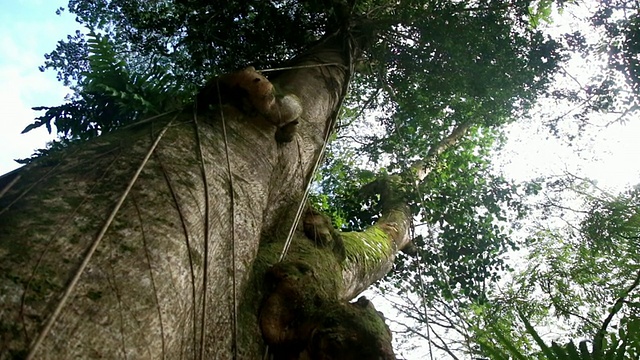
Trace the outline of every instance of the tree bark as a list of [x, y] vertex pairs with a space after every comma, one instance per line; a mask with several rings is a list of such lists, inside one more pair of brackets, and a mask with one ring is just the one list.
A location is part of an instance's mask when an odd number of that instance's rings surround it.
[[[344, 49], [342, 40], [330, 41], [293, 61], [291, 69], [276, 76], [274, 85], [298, 96], [304, 109], [295, 141], [279, 145], [274, 139], [275, 127], [258, 116], [250, 116], [226, 105], [221, 117], [217, 110], [195, 116], [189, 111], [172, 113], [151, 122], [112, 133], [43, 158], [0, 180], [0, 219], [0, 359], [18, 358], [51, 359], [76, 358], [259, 359], [265, 351], [260, 317], [282, 323], [282, 319], [260, 312], [283, 298], [267, 296], [291, 285], [291, 277], [274, 267], [313, 169], [342, 98], [352, 49]], [[407, 242], [408, 215], [400, 205], [369, 233], [344, 235], [348, 257], [342, 264], [327, 257], [326, 264], [311, 264], [314, 268], [337, 269], [343, 273], [332, 294], [344, 303], [390, 270], [395, 252]], [[301, 262], [297, 253], [308, 251], [310, 242], [301, 229], [294, 233], [293, 244], [284, 261]], [[358, 252], [364, 242], [372, 241], [385, 251], [374, 253]], [[304, 350], [285, 355], [298, 359]], [[274, 283], [264, 285], [264, 274]], [[325, 274], [319, 270], [308, 280]]]

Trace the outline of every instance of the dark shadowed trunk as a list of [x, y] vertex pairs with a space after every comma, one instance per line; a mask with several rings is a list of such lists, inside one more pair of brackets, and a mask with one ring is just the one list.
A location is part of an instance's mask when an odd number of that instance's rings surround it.
[[[330, 359], [352, 340], [379, 352], [346, 354], [342, 358], [391, 358], [386, 330], [367, 314], [375, 313], [364, 299], [350, 306], [345, 303], [390, 270], [395, 252], [407, 242], [408, 215], [402, 203], [390, 201], [387, 214], [378, 225], [363, 233], [342, 234], [346, 255], [345, 259], [308, 238], [299, 225], [283, 263], [276, 267], [289, 231], [345, 88], [350, 59], [355, 51], [334, 38], [289, 65], [294, 68], [272, 77], [276, 87], [298, 96], [304, 109], [294, 141], [279, 145], [274, 139], [275, 127], [263, 119], [226, 106], [222, 119], [218, 108], [195, 117], [190, 111], [170, 114], [138, 126], [118, 131], [41, 159], [2, 180], [0, 207], [0, 358], [61, 359], [65, 358], [232, 359], [260, 359], [265, 351], [265, 339], [270, 345], [270, 352], [280, 358]], [[365, 319], [368, 323], [351, 325], [350, 317]]]

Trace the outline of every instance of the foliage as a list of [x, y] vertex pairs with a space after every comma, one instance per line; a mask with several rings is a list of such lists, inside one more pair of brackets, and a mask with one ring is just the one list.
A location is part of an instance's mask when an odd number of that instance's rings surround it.
[[[429, 174], [420, 188], [421, 200], [413, 204], [421, 209], [421, 221], [428, 225], [419, 250], [423, 275], [430, 280], [426, 286], [426, 293], [435, 295], [442, 290], [445, 300], [469, 298], [482, 301], [486, 282], [496, 280], [501, 272], [507, 268], [501, 256], [505, 251], [515, 249], [517, 245], [510, 237], [509, 221], [513, 222], [525, 214], [526, 209], [519, 199], [521, 190], [513, 184], [490, 171], [488, 153], [477, 153], [476, 145], [478, 140], [463, 141], [460, 146], [444, 153], [442, 164]], [[398, 270], [392, 275], [395, 283], [406, 291], [416, 287], [416, 263], [402, 254], [398, 260]]]
[[[202, 84], [204, 80], [213, 74], [227, 72], [252, 62], [259, 69], [278, 62], [312, 42], [322, 29], [328, 26], [327, 16], [333, 11], [331, 6], [322, 9], [327, 13], [314, 11], [321, 5], [316, 1], [262, 1], [258, 0], [215, 2], [196, 0], [161, 0], [152, 2], [137, 0], [69, 0], [68, 10], [75, 15], [78, 23], [92, 31], [106, 33], [117, 44], [127, 50], [127, 63], [133, 64], [133, 70], [140, 71], [148, 64], [161, 64], [185, 83]], [[44, 68], [56, 70], [60, 79], [66, 83], [81, 80], [87, 65], [79, 54], [87, 52], [87, 45], [77, 36], [59, 42], [57, 48], [47, 56]]]
[[152, 65], [143, 73], [132, 72], [126, 63], [116, 53], [114, 45], [107, 36], [90, 33], [87, 40], [88, 52], [88, 70], [82, 73], [76, 96], [65, 104], [53, 107], [37, 107], [33, 110], [46, 110], [45, 114], [37, 118], [35, 122], [25, 128], [23, 133], [44, 125], [50, 133], [54, 124], [61, 137], [66, 140], [87, 139], [131, 123], [145, 115], [154, 115], [176, 106], [174, 101], [177, 95], [174, 88], [176, 80], [159, 65]]
[[520, 314], [520, 319], [526, 327], [526, 333], [533, 338], [539, 349], [532, 353], [526, 354], [500, 331], [492, 328], [491, 334], [495, 336], [497, 345], [485, 340], [480, 340], [482, 351], [493, 359], [499, 360], [516, 359], [575, 360], [589, 360], [593, 359], [612, 360], [637, 359], [640, 354], [640, 318], [622, 318], [617, 333], [610, 333], [608, 338], [604, 342], [601, 353], [597, 355], [591, 350], [587, 340], [580, 341], [577, 347], [574, 341], [570, 341], [563, 345], [553, 342], [549, 347], [524, 315]]
[[[470, 3], [429, 3], [430, 9], [426, 14], [421, 7], [424, 3], [398, 8], [398, 18], [410, 20], [379, 34], [380, 39], [367, 52], [369, 69], [357, 75], [341, 132], [348, 135], [333, 143], [322, 174], [319, 189], [326, 197], [326, 202], [339, 210], [338, 221], [346, 230], [361, 229], [379, 218], [380, 208], [376, 198], [363, 198], [360, 189], [382, 171], [404, 174], [406, 186], [398, 190], [404, 193], [419, 220], [432, 225], [433, 241], [419, 243], [428, 278], [440, 279], [429, 284], [429, 294], [444, 292], [447, 299], [461, 297], [480, 298], [484, 282], [496, 278], [505, 267], [499, 255], [515, 246], [504, 227], [507, 212], [523, 216], [525, 210], [519, 203], [516, 187], [489, 172], [488, 150], [493, 146], [501, 125], [527, 113], [535, 99], [544, 91], [562, 56], [557, 43], [544, 37], [517, 16], [529, 13], [527, 7], [503, 7], [499, 4], [469, 11]], [[415, 277], [416, 267], [401, 254], [393, 280], [400, 291], [412, 291], [415, 287]], [[431, 155], [460, 127], [471, 127], [465, 141], [458, 141], [455, 148], [434, 159]], [[417, 193], [409, 168], [422, 159], [429, 159], [430, 175], [420, 185]], [[376, 124], [361, 118], [361, 108], [369, 108], [379, 115]], [[349, 131], [349, 126], [379, 129], [366, 133]], [[459, 35], [451, 38], [451, 30]]]
[[633, 101], [637, 107], [638, 96], [640, 92], [640, 64], [638, 57], [640, 50], [640, 37], [639, 33], [640, 19], [639, 7], [636, 2], [625, 0], [618, 0], [600, 3], [591, 18], [593, 26], [602, 31], [604, 38], [602, 42], [595, 44], [602, 55], [606, 54], [610, 71], [604, 76], [603, 81], [615, 80], [615, 73], [622, 74], [634, 93], [634, 98], [628, 97], [628, 101]]
[[[618, 195], [611, 195], [599, 189], [589, 182], [578, 181], [574, 178], [562, 183], [572, 185], [587, 210], [581, 218], [573, 219], [580, 225], [540, 231], [531, 239], [526, 267], [514, 275], [512, 283], [498, 295], [492, 296], [493, 306], [502, 307], [507, 314], [507, 329], [489, 325], [489, 330], [475, 329], [486, 355], [499, 359], [511, 356], [515, 358], [572, 359], [635, 359], [640, 353], [640, 319], [638, 311], [640, 271], [637, 243], [640, 226], [636, 219], [640, 211], [639, 186]], [[547, 346], [530, 323], [532, 318], [547, 319], [547, 327], [562, 329], [564, 339], [586, 338], [590, 341], [580, 341], [578, 345], [571, 339], [563, 347], [555, 343], [560, 338], [554, 338], [551, 346]], [[540, 349], [534, 350], [516, 342], [525, 334], [530, 335]], [[562, 209], [553, 199], [544, 205]], [[571, 214], [564, 214], [565, 219]]]
[[[573, 176], [548, 181], [541, 189], [539, 181], [524, 190], [545, 196], [531, 210], [534, 216], [520, 222], [519, 232], [526, 231], [528, 238], [520, 252], [514, 254], [516, 261], [507, 262], [516, 267], [500, 282], [486, 282], [482, 297], [469, 299], [460, 295], [449, 300], [432, 288], [432, 283], [440, 283], [447, 272], [427, 276], [428, 267], [416, 271], [393, 284], [402, 284], [414, 280], [411, 285], [402, 288], [400, 297], [392, 298], [394, 307], [411, 322], [401, 321], [398, 326], [415, 337], [422, 337], [435, 348], [456, 358], [462, 355], [474, 358], [511, 359], [637, 359], [640, 342], [640, 269], [637, 248], [640, 226], [638, 222], [640, 185], [619, 194], [608, 193], [590, 182]], [[406, 289], [415, 289], [416, 296]], [[460, 290], [459, 284], [451, 289]]]
[[[443, 2], [434, 4], [429, 12], [420, 16], [417, 7], [403, 9], [403, 14], [414, 21], [394, 31], [387, 31], [382, 34], [380, 44], [372, 48], [371, 52], [379, 68], [374, 68], [375, 80], [384, 90], [380, 102], [382, 114], [379, 119], [385, 131], [378, 136], [370, 136], [363, 147], [373, 161], [391, 156], [390, 170], [404, 169], [417, 159], [423, 158], [457, 127], [472, 124], [488, 128], [496, 128], [523, 115], [547, 85], [562, 58], [556, 42], [531, 29], [525, 21], [513, 20], [528, 10], [517, 7], [502, 7], [498, 4], [473, 11], [466, 11], [470, 4], [463, 2], [458, 3]], [[449, 35], [455, 31], [455, 38]]]

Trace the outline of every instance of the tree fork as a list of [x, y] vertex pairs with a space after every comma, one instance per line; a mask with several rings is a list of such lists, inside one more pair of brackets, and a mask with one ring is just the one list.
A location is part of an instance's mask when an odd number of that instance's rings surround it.
[[[238, 357], [249, 359], [259, 358], [264, 350], [258, 315], [263, 296], [274, 288], [292, 288], [289, 278], [271, 267], [276, 263], [270, 256], [283, 247], [282, 233], [287, 231], [325, 137], [341, 99], [348, 65], [341, 41], [329, 41], [301, 57], [274, 80], [275, 86], [284, 86], [301, 100], [303, 110], [298, 135], [292, 143], [278, 144], [274, 141], [275, 127], [227, 108], [223, 109], [233, 174], [227, 172], [220, 117], [214, 111], [198, 115], [199, 142], [191, 112], [179, 113], [161, 138], [158, 131], [168, 124], [169, 117], [105, 135], [83, 144], [76, 144], [25, 166], [3, 184], [0, 200], [0, 330], [0, 359], [26, 356], [31, 348], [35, 358], [198, 358], [201, 345], [207, 358], [230, 358], [232, 309], [231, 272], [236, 272], [240, 297]], [[391, 262], [396, 245], [383, 258], [362, 260], [357, 246], [364, 237], [344, 234], [348, 254], [342, 270], [330, 251], [311, 262], [311, 274], [318, 275], [321, 269], [337, 269], [325, 283], [336, 282], [334, 298], [341, 299], [341, 312], [358, 311], [373, 314], [364, 299], [355, 305], [345, 304], [382, 272], [370, 277], [360, 276]], [[132, 187], [93, 253], [87, 251], [130, 182]], [[296, 249], [314, 246], [299, 231], [287, 260], [295, 263]], [[41, 334], [66, 289], [70, 294], [47, 334]], [[392, 239], [393, 226], [377, 229], [375, 240]], [[234, 180], [235, 215], [230, 212], [229, 174]], [[232, 230], [235, 234], [236, 269], [230, 268]], [[87, 264], [75, 284], [71, 281], [84, 260]], [[206, 285], [202, 283], [205, 256], [209, 262]], [[204, 233], [210, 231], [209, 252], [205, 254]], [[202, 295], [206, 290], [208, 305], [202, 314]], [[206, 203], [204, 179], [208, 181], [210, 202]], [[38, 349], [33, 349], [34, 340], [40, 336], [44, 339]], [[204, 345], [200, 343], [203, 317], [205, 321]], [[208, 207], [210, 227], [205, 230], [205, 214]], [[325, 342], [315, 342], [313, 349], [320, 349]], [[231, 229], [231, 216], [235, 216], [236, 229]], [[319, 66], [295, 68], [294, 64]], [[203, 162], [206, 176], [200, 171]]]

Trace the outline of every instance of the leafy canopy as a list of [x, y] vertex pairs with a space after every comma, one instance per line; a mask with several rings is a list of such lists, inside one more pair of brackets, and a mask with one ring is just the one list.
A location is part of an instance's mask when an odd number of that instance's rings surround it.
[[[518, 358], [567, 359], [636, 359], [640, 354], [640, 319], [638, 311], [640, 307], [640, 256], [637, 250], [640, 231], [640, 187], [635, 187], [619, 194], [609, 194], [590, 182], [573, 177], [569, 177], [553, 184], [577, 196], [585, 210], [574, 210], [558, 205], [557, 199], [550, 199], [540, 205], [555, 215], [562, 215], [569, 223], [564, 226], [548, 226], [531, 235], [527, 266], [515, 273], [512, 282], [493, 294], [491, 304], [478, 311], [475, 317], [487, 326], [474, 329], [485, 355], [495, 358], [506, 358], [510, 356]], [[544, 325], [558, 332], [550, 346], [536, 332]], [[531, 324], [535, 321], [539, 323], [538, 330]]]

